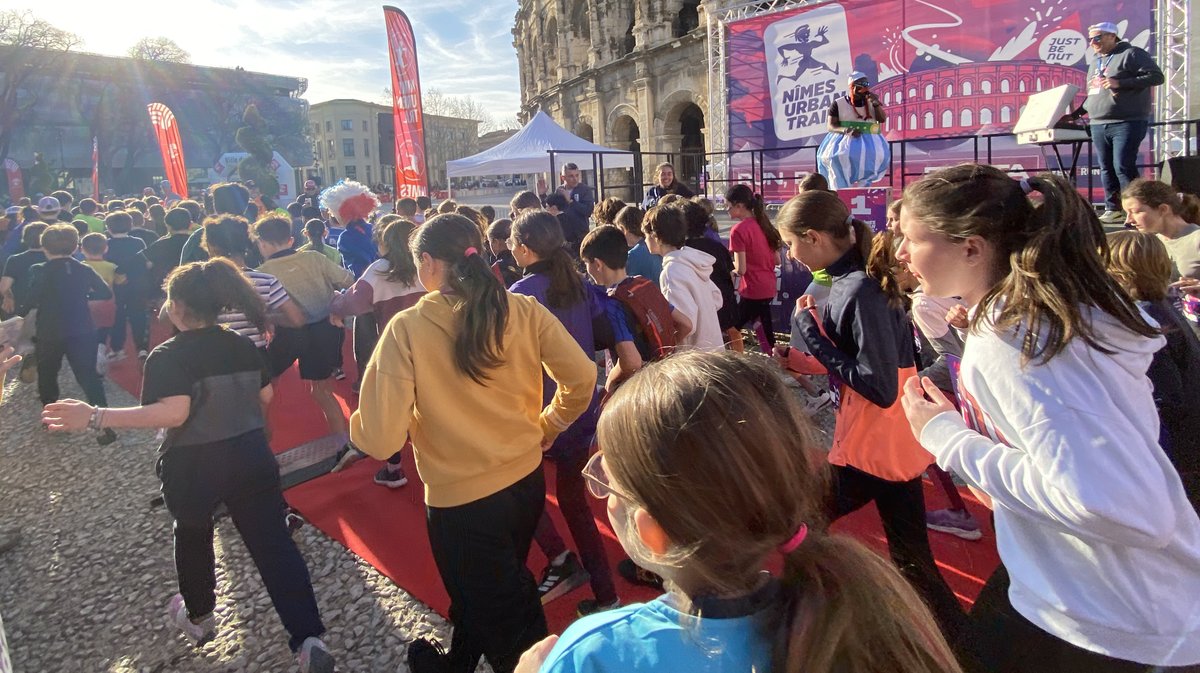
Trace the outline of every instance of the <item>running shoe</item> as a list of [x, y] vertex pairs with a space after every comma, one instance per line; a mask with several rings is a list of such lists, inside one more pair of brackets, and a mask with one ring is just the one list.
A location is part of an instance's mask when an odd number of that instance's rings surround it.
[[578, 558], [574, 552], [568, 552], [565, 560], [560, 564], [548, 564], [544, 570], [538, 588], [538, 593], [543, 606], [583, 585], [589, 581], [590, 577], [580, 564]]
[[1099, 217], [1100, 221], [1105, 224], [1123, 224], [1126, 220], [1126, 215], [1123, 211], [1115, 210], [1105, 210]]
[[117, 438], [116, 433], [110, 428], [105, 428], [96, 435], [96, 443], [101, 446], [106, 446], [113, 443]]
[[394, 489], [402, 487], [408, 483], [406, 475], [402, 468], [391, 469], [389, 465], [385, 465], [374, 475], [374, 483]]
[[599, 603], [597, 599], [591, 598], [579, 602], [577, 606], [577, 616], [581, 617], [618, 608], [621, 604], [619, 599], [614, 600], [611, 604], [604, 605]]
[[413, 673], [441, 673], [449, 671], [449, 657], [443, 648], [439, 643], [423, 638], [419, 638], [410, 643], [407, 652], [406, 657], [409, 670]]
[[309, 637], [304, 640], [297, 656], [300, 673], [334, 673], [335, 669], [334, 659], [323, 642], [318, 637]]
[[305, 521], [301, 515], [293, 510], [289, 510], [285, 515], [285, 524], [290, 534], [293, 534], [299, 530], [305, 525]]
[[975, 541], [981, 539], [982, 535], [978, 522], [970, 513], [965, 510], [942, 509], [926, 512], [926, 524], [928, 529], [954, 535], [964, 540]]
[[618, 563], [617, 568], [618, 574], [627, 581], [633, 584], [653, 588], [659, 590], [663, 590], [663, 581], [661, 577], [655, 573], [637, 566], [631, 559], [624, 559]]
[[216, 638], [216, 625], [214, 617], [211, 613], [198, 622], [189, 618], [183, 597], [179, 594], [175, 594], [170, 600], [168, 606], [168, 623], [182, 632], [195, 647], [201, 647]]
[[823, 390], [815, 396], [811, 396], [807, 394], [802, 394], [801, 402], [806, 413], [811, 416], [815, 415], [831, 405], [832, 401], [828, 392]]
[[336, 453], [334, 466], [332, 467], [331, 472], [340, 472], [359, 460], [364, 458], [365, 454], [348, 442]]

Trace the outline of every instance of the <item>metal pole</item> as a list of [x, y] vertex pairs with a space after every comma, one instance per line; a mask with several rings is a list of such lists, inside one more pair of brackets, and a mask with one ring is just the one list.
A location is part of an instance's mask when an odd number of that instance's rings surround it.
[[556, 171], [555, 154], [555, 150], [551, 149], [552, 150], [548, 150], [550, 158], [550, 173], [549, 178], [547, 184], [547, 195], [551, 191], [549, 182], [553, 180], [555, 176]]
[[604, 171], [603, 162], [604, 154], [593, 155], [598, 158], [597, 182], [599, 191], [598, 195], [602, 197], [604, 189]]

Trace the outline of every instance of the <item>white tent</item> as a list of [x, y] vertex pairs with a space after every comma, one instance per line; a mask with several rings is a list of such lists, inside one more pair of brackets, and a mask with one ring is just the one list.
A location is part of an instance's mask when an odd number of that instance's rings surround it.
[[485, 151], [472, 156], [447, 162], [447, 177], [543, 173], [552, 171], [550, 150], [554, 150], [553, 161], [556, 172], [565, 163], [574, 162], [583, 170], [592, 170], [594, 156], [598, 165], [602, 155], [604, 168], [633, 168], [633, 156], [631, 152], [615, 150], [589, 142], [565, 130], [540, 110], [522, 129], [505, 141]]

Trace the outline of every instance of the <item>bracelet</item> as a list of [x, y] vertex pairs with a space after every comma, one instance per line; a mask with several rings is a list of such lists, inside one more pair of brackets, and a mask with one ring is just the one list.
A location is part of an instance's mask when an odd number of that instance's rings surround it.
[[94, 407], [88, 423], [88, 429], [98, 432], [103, 429], [103, 420], [107, 409], [98, 407]]

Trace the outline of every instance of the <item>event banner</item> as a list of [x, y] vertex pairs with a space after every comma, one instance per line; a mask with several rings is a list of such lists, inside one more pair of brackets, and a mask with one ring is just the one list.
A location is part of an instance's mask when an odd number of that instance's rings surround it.
[[172, 111], [163, 103], [151, 103], [147, 107], [159, 145], [166, 176], [172, 191], [184, 199], [189, 198], [187, 187], [187, 174], [178, 124]]
[[395, 7], [385, 6], [384, 10], [392, 72], [393, 115], [395, 136], [396, 198], [428, 196], [428, 185], [419, 74], [414, 33], [410, 22], [404, 13]]
[[4, 161], [4, 166], [7, 182], [9, 198], [14, 203], [25, 196], [22, 171], [18, 163], [13, 158], [6, 158]]
[[[731, 155], [728, 168], [733, 179], [749, 179], [752, 170], [762, 170], [767, 200], [779, 203], [795, 193], [797, 180], [816, 169], [816, 149], [827, 131], [827, 114], [836, 97], [846, 95], [848, 76], [855, 71], [865, 73], [888, 114], [881, 130], [889, 141], [907, 140], [905, 150], [908, 173], [962, 161], [985, 161], [983, 139], [978, 158], [971, 136], [1010, 132], [1030, 95], [1067, 83], [1081, 88], [1074, 104], [1082, 104], [1087, 65], [1095, 57], [1087, 39], [1087, 26], [1102, 21], [1116, 22], [1123, 38], [1152, 52], [1152, 0], [845, 0], [767, 14], [729, 23], [727, 36], [728, 150], [766, 150], [761, 169], [753, 164], [749, 153]], [[991, 139], [992, 164], [1010, 171], [1030, 171], [1057, 167], [1052, 151], [1045, 157], [1038, 146], [1017, 146], [1011, 137]], [[893, 148], [892, 167], [898, 171], [900, 151]]]
[[95, 135], [93, 138], [92, 159], [92, 199], [98, 202], [100, 198], [99, 183], [99, 162], [98, 139]]

